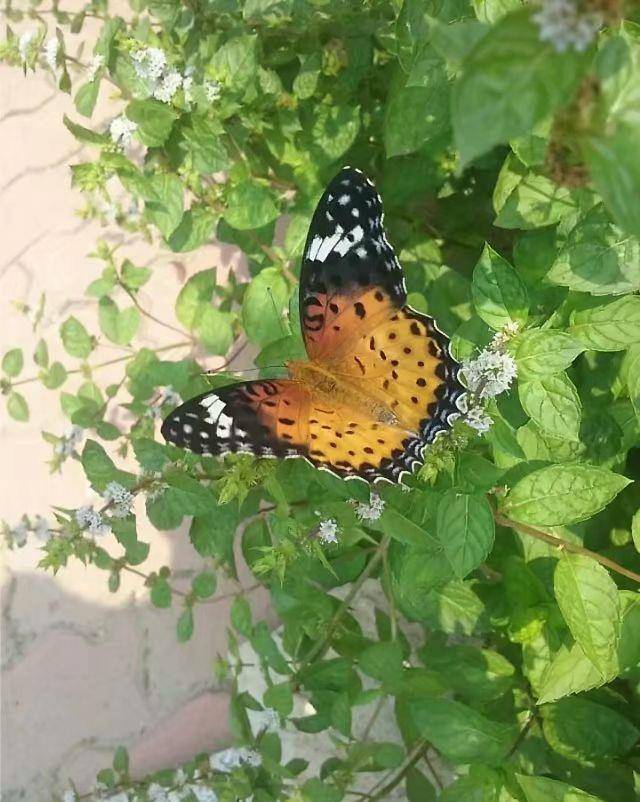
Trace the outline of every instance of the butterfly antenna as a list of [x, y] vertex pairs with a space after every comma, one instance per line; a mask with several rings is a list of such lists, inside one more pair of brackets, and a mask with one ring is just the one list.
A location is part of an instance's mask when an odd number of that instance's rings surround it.
[[220, 373], [227, 372], [235, 374], [247, 374], [265, 369], [285, 369], [285, 364], [277, 364], [273, 365], [266, 365], [259, 367], [240, 369], [233, 369], [229, 371], [227, 367], [215, 369], [209, 371], [205, 371], [200, 374], [202, 376], [212, 376]]
[[282, 315], [278, 309], [271, 287], [267, 287], [267, 291], [271, 299], [273, 306], [274, 312], [279, 322], [281, 328], [282, 336], [284, 337], [288, 336], [289, 333], [286, 328], [283, 320]]

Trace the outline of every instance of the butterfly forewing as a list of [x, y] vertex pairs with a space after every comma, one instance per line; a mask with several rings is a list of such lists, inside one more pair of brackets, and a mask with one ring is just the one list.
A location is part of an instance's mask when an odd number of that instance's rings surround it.
[[401, 308], [407, 297], [402, 269], [385, 235], [381, 200], [372, 182], [358, 169], [344, 168], [330, 183], [321, 198], [313, 216], [304, 251], [300, 282], [300, 315], [307, 352], [312, 359], [334, 353], [351, 335], [351, 322], [359, 320], [364, 295], [378, 295], [378, 317], [383, 312], [383, 306]]

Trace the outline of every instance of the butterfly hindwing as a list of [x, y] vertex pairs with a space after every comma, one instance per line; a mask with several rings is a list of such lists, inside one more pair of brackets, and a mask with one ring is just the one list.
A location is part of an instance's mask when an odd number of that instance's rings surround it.
[[248, 453], [268, 457], [305, 456], [307, 451], [310, 390], [299, 383], [289, 380], [255, 380], [217, 389], [198, 396], [183, 404], [167, 417], [162, 426], [162, 434], [167, 441], [198, 454], [211, 455], [224, 455], [228, 453]]
[[330, 183], [321, 198], [313, 216], [304, 251], [300, 280], [300, 315], [307, 352], [312, 359], [334, 352], [351, 334], [352, 322], [361, 323], [363, 296], [377, 297], [370, 313], [380, 316], [386, 307], [400, 308], [406, 300], [406, 290], [402, 269], [384, 231], [382, 202], [372, 182], [355, 168], [344, 168]]

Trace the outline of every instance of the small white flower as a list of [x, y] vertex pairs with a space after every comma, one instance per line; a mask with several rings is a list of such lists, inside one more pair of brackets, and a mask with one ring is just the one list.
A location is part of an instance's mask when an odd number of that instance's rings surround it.
[[93, 82], [96, 78], [99, 71], [104, 65], [104, 58], [101, 54], [97, 54], [93, 56], [93, 57], [88, 67], [87, 74], [87, 82]]
[[209, 759], [210, 767], [215, 770], [227, 773], [243, 765], [248, 765], [254, 767], [261, 766], [261, 757], [259, 753], [246, 747], [230, 748], [211, 755]]
[[515, 361], [510, 355], [496, 351], [490, 348], [485, 348], [476, 359], [468, 361], [463, 364], [463, 370], [468, 389], [482, 399], [496, 396], [508, 389], [517, 374], [517, 366]]
[[34, 530], [36, 537], [43, 542], [47, 542], [53, 536], [53, 532], [51, 530], [49, 521], [40, 515], [36, 515]]
[[218, 797], [214, 790], [206, 786], [194, 784], [192, 784], [188, 787], [198, 802], [218, 802]]
[[59, 43], [57, 37], [50, 37], [47, 41], [44, 47], [44, 59], [55, 75], [57, 68], [57, 58], [59, 47]]
[[36, 30], [28, 30], [21, 35], [18, 44], [18, 49], [23, 66], [27, 62], [29, 55], [29, 51], [31, 44], [36, 36]]
[[75, 453], [75, 447], [81, 442], [84, 437], [84, 429], [78, 426], [73, 426], [65, 432], [60, 441], [55, 446], [54, 451], [55, 453], [65, 457], [69, 456]]
[[520, 329], [520, 325], [514, 321], [509, 321], [502, 329], [494, 334], [490, 345], [490, 349], [499, 351], [504, 350], [509, 340], [519, 333]]
[[220, 98], [221, 94], [221, 85], [218, 81], [212, 80], [206, 80], [203, 85], [207, 99], [210, 103], [214, 103]]
[[379, 519], [385, 507], [385, 502], [378, 494], [371, 492], [369, 504], [365, 503], [361, 503], [357, 504], [355, 511], [357, 517], [362, 521], [367, 520], [371, 520], [371, 521]]
[[76, 802], [77, 798], [77, 795], [74, 789], [68, 789], [63, 793], [62, 802]]
[[596, 10], [590, 10], [584, 0], [542, 0], [540, 10], [533, 15], [533, 20], [538, 25], [540, 41], [550, 42], [559, 53], [571, 48], [583, 52], [595, 38], [604, 21], [602, 13]]
[[115, 481], [111, 481], [107, 486], [102, 495], [105, 501], [112, 503], [111, 513], [114, 517], [121, 518], [125, 517], [130, 514], [135, 498], [133, 494], [127, 489]]
[[111, 533], [111, 527], [103, 521], [102, 515], [98, 512], [94, 511], [91, 506], [85, 505], [77, 510], [75, 514], [76, 521], [80, 527], [95, 536], [103, 536]]
[[155, 88], [153, 92], [153, 97], [165, 103], [170, 103], [179, 88], [182, 84], [182, 77], [177, 70], [171, 70], [162, 77], [161, 82]]
[[318, 529], [318, 537], [324, 544], [337, 543], [338, 541], [337, 535], [338, 527], [337, 523], [335, 519], [328, 519], [320, 522]]
[[163, 50], [156, 48], [144, 48], [131, 54], [136, 74], [142, 79], [154, 82], [160, 79], [166, 67], [167, 63], [166, 56]]
[[125, 115], [121, 115], [111, 121], [109, 130], [112, 141], [119, 146], [126, 147], [130, 144], [132, 135], [137, 129], [137, 124], [128, 119]]
[[174, 774], [173, 779], [176, 785], [183, 786], [186, 782], [187, 778], [186, 774], [182, 768], [178, 768]]
[[484, 433], [490, 430], [493, 423], [492, 418], [480, 407], [475, 407], [470, 409], [463, 421], [480, 433]]
[[20, 548], [21, 548], [26, 544], [27, 540], [28, 528], [27, 523], [23, 520], [9, 531], [11, 536], [13, 544]]
[[167, 802], [167, 792], [165, 788], [157, 783], [151, 783], [147, 790], [147, 795], [150, 802]]
[[184, 787], [177, 789], [173, 789], [168, 792], [167, 798], [168, 802], [181, 802], [190, 796], [190, 791], [188, 787]]

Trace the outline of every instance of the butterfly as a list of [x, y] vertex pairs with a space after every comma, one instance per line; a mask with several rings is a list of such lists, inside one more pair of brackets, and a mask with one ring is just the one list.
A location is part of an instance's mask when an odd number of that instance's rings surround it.
[[373, 184], [358, 168], [344, 167], [329, 184], [315, 209], [303, 254], [299, 291], [300, 319], [308, 360], [287, 362], [288, 378], [239, 382], [198, 396], [180, 406], [165, 419], [161, 430], [166, 441], [199, 454], [222, 456], [229, 453], [250, 453], [261, 457], [302, 458], [345, 479], [399, 481], [423, 462], [424, 449], [457, 418], [464, 407], [464, 388], [459, 379], [459, 366], [449, 352], [449, 341], [432, 318], [408, 306], [404, 274], [384, 231], [382, 201]]

